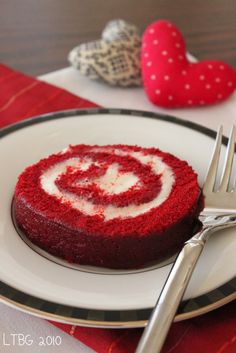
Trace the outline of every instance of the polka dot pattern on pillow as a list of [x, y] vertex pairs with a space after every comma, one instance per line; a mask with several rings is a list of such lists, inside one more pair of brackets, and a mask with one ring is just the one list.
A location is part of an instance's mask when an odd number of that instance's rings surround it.
[[149, 99], [156, 105], [169, 108], [187, 107], [208, 105], [221, 102], [230, 96], [235, 89], [236, 83], [236, 73], [234, 69], [227, 64], [221, 61], [200, 61], [196, 63], [190, 63], [186, 55], [186, 47], [184, 39], [178, 28], [170, 22], [165, 20], [160, 20], [149, 25], [143, 34], [142, 47], [142, 73], [144, 88]]

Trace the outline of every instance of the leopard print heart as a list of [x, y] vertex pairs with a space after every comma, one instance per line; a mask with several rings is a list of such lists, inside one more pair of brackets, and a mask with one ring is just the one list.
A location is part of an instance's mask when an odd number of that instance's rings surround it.
[[92, 42], [81, 44], [73, 49], [69, 54], [68, 59], [72, 66], [80, 71], [84, 75], [92, 79], [101, 80], [112, 85], [127, 87], [132, 86], [139, 86], [142, 84], [141, 73], [140, 55], [141, 43], [141, 39], [137, 27], [122, 20], [113, 20], [108, 23], [102, 33], [101, 39]]

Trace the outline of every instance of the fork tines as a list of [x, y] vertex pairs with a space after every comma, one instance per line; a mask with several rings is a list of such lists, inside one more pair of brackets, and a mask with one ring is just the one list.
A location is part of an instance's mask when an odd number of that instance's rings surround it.
[[[217, 188], [216, 182], [217, 176], [217, 172], [219, 172], [219, 164], [221, 151], [223, 131], [223, 127], [220, 125], [217, 135], [216, 139], [215, 146], [212, 158], [205, 181], [203, 192], [207, 200], [206, 203], [214, 207], [219, 207], [226, 203], [228, 204], [229, 198], [229, 194], [231, 197], [230, 208], [236, 208], [236, 198], [235, 196], [236, 192], [235, 175], [232, 175], [233, 165], [235, 154], [236, 131], [236, 127], [233, 126], [228, 140], [227, 149], [224, 161], [224, 165], [223, 170], [221, 174], [220, 183]], [[233, 178], [233, 187], [230, 187], [230, 182]], [[222, 199], [227, 196], [227, 203]]]

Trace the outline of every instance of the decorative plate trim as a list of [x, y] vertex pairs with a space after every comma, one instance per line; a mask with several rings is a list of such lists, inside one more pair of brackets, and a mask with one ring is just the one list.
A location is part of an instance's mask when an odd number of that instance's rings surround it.
[[[107, 310], [96, 310], [69, 306], [52, 302], [27, 294], [0, 281], [0, 300], [7, 304], [20, 310], [37, 316], [56, 321], [83, 326], [119, 328], [126, 328], [143, 327], [146, 325], [151, 313], [152, 308], [136, 310], [117, 310], [113, 311]], [[167, 115], [163, 115], [149, 112], [124, 109], [110, 109], [104, 108], [98, 109], [77, 109], [47, 114], [28, 119], [12, 125], [0, 130], [0, 139], [13, 132], [35, 124], [57, 119], [88, 115], [116, 114], [121, 115], [128, 115], [136, 117], [145, 117], [165, 121], [197, 131], [212, 138], [216, 138], [216, 132], [203, 126], [191, 122]], [[174, 321], [179, 321], [200, 315], [215, 309], [235, 299], [236, 299], [236, 276], [233, 279], [221, 286], [201, 296], [182, 302]], [[228, 139], [223, 136], [223, 143], [227, 144]]]
[[[7, 304], [17, 308], [22, 311], [27, 312], [46, 319], [72, 324], [84, 326], [99, 327], [122, 328], [132, 328], [143, 327], [146, 325], [152, 311], [152, 308], [136, 310], [124, 310], [108, 311], [80, 308], [59, 304], [32, 296], [16, 289], [0, 281], [0, 299]], [[236, 298], [236, 277], [230, 281], [214, 290], [206, 294], [186, 301], [181, 304], [174, 320], [175, 322], [180, 321], [203, 314], [226, 304]]]

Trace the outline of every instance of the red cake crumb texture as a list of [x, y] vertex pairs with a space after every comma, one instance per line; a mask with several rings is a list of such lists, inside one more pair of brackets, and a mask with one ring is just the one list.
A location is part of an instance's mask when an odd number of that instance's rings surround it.
[[50, 253], [71, 262], [82, 264], [113, 268], [138, 268], [154, 261], [158, 261], [176, 252], [184, 242], [191, 237], [198, 222], [198, 216], [203, 207], [203, 198], [197, 180], [197, 175], [187, 163], [168, 153], [163, 152], [155, 148], [143, 148], [135, 146], [117, 145], [98, 146], [76, 145], [56, 154], [50, 156], [29, 167], [20, 175], [16, 186], [14, 198], [14, 209], [17, 225], [33, 243]]

